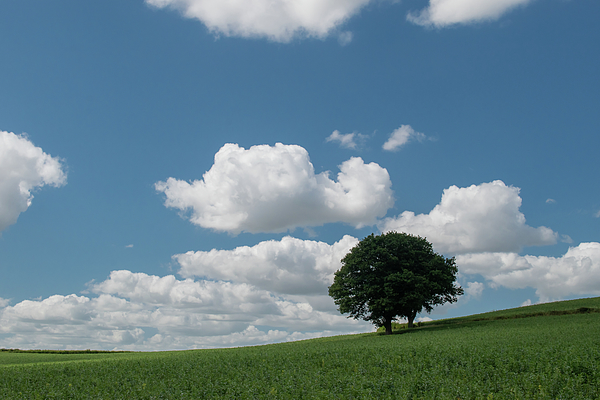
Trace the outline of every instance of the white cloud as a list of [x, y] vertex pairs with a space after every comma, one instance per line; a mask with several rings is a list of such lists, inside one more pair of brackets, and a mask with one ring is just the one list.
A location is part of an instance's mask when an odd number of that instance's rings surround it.
[[[123, 310], [133, 308], [126, 301], [117, 299], [107, 299], [107, 295], [94, 299], [83, 296], [71, 295], [65, 296], [55, 295], [46, 299], [33, 301], [27, 300], [0, 311], [0, 334], [4, 334], [4, 338], [0, 340], [0, 347], [35, 348], [89, 348], [93, 346], [100, 349], [128, 346], [141, 341], [143, 333], [143, 329], [132, 327], [131, 322], [127, 322], [128, 314]], [[107, 302], [112, 302], [111, 306], [116, 306], [113, 311], [107, 311]]]
[[343, 222], [358, 228], [374, 224], [377, 218], [383, 216], [394, 202], [388, 171], [375, 163], [365, 164], [361, 158], [352, 158], [342, 163], [336, 181], [331, 180], [327, 171], [316, 175], [306, 150], [298, 145], [284, 145], [279, 143], [272, 147], [267, 145], [254, 146], [247, 150], [235, 144], [226, 144], [216, 154], [213, 166], [201, 179], [190, 183], [172, 178], [156, 183], [155, 188], [166, 195], [165, 205], [183, 211], [191, 211], [190, 222], [202, 227], [237, 234], [243, 231], [252, 233], [265, 232], [281, 232], [298, 227], [319, 226], [326, 223]]
[[600, 295], [600, 243], [593, 242], [589, 243], [582, 243], [578, 246], [569, 248], [566, 254], [559, 258], [527, 255], [521, 256], [515, 253], [487, 253], [459, 255], [456, 260], [461, 274], [479, 274], [496, 286], [502, 286], [513, 289], [520, 289], [528, 287], [535, 288], [541, 302], [557, 300], [573, 295]]
[[547, 204], [555, 204], [556, 202], [557, 201], [551, 198], [548, 198], [546, 201]]
[[480, 282], [468, 282], [466, 287], [464, 289], [466, 295], [471, 297], [478, 298], [481, 296], [485, 287], [485, 284]]
[[181, 267], [179, 274], [184, 277], [193, 277], [249, 283], [258, 288], [280, 294], [307, 295], [326, 294], [328, 286], [333, 282], [333, 275], [341, 266], [341, 259], [359, 242], [355, 237], [347, 236], [332, 245], [322, 242], [296, 239], [288, 236], [279, 241], [264, 241], [252, 247], [245, 246], [229, 250], [218, 250], [189, 252], [172, 256]]
[[456, 24], [467, 24], [499, 19], [502, 15], [519, 6], [524, 6], [532, 1], [530, 0], [430, 0], [429, 6], [418, 13], [409, 13], [407, 19], [415, 24], [440, 28]]
[[173, 275], [161, 277], [121, 270], [112, 272], [105, 281], [89, 286], [96, 297], [55, 295], [43, 300], [28, 300], [0, 309], [0, 347], [39, 348], [82, 348], [156, 350], [250, 345], [371, 330], [371, 325], [363, 321], [349, 320], [334, 310], [321, 312], [307, 302], [298, 302], [255, 287], [251, 284], [207, 280], [177, 279]]
[[383, 144], [383, 149], [389, 151], [396, 151], [400, 149], [405, 144], [412, 140], [423, 141], [426, 137], [423, 133], [417, 132], [409, 125], [402, 125], [391, 133], [389, 139]]
[[31, 205], [33, 197], [32, 192], [46, 185], [58, 187], [66, 184], [66, 177], [60, 160], [43, 152], [41, 148], [37, 147], [23, 135], [0, 131], [0, 232], [16, 222], [20, 213], [24, 212]]
[[336, 129], [331, 135], [326, 138], [326, 141], [329, 142], [333, 141], [335, 142], [339, 142], [340, 146], [344, 148], [352, 149], [356, 149], [358, 145], [357, 141], [362, 142], [365, 140], [366, 136], [358, 133], [354, 133], [342, 134]]
[[91, 299], [74, 295], [65, 296], [55, 295], [41, 301], [24, 300], [13, 307], [8, 307], [23, 320], [33, 320], [43, 324], [56, 324], [60, 325], [68, 321], [75, 321], [82, 323], [91, 319], [90, 311], [87, 304]]
[[[232, 36], [247, 38], [265, 38], [278, 42], [288, 42], [293, 39], [299, 37], [325, 38], [351, 17], [356, 14], [372, 0], [243, 0], [146, 0], [147, 4], [159, 8], [170, 7], [181, 11], [185, 17], [199, 20], [213, 33], [217, 35]], [[348, 41], [348, 36], [344, 36], [341, 41]]]
[[518, 252], [525, 246], [551, 245], [556, 243], [558, 235], [547, 227], [534, 228], [527, 225], [524, 216], [519, 210], [522, 201], [519, 195], [520, 188], [505, 185], [501, 180], [463, 188], [452, 186], [444, 190], [441, 201], [429, 214], [416, 214], [407, 210], [397, 217], [385, 219], [379, 226], [382, 232], [394, 231], [411, 233], [427, 238], [439, 252], [456, 254], [478, 252]]

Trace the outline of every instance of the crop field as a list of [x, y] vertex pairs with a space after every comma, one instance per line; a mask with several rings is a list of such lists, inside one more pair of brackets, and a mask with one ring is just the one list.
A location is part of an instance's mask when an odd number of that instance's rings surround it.
[[402, 329], [400, 334], [387, 336], [374, 333], [343, 336], [245, 348], [146, 353], [80, 353], [76, 354], [0, 352], [0, 399], [204, 399], [216, 398], [241, 399], [600, 399], [600, 297], [569, 302], [553, 303], [424, 324], [412, 330]]

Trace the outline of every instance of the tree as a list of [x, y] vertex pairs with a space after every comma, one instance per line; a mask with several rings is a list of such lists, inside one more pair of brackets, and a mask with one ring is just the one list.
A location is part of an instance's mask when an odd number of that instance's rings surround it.
[[342, 314], [350, 313], [349, 317], [371, 321], [378, 327], [384, 326], [387, 334], [392, 334], [392, 321], [398, 317], [408, 318], [408, 328], [412, 327], [416, 315], [424, 309], [429, 312], [437, 305], [456, 302], [458, 296], [464, 293], [463, 289], [455, 283], [458, 270], [454, 258], [446, 258], [434, 252], [431, 244], [424, 238], [403, 233], [390, 232], [376, 236], [372, 234], [361, 241], [342, 259], [342, 267], [335, 273], [334, 282], [329, 288], [329, 293]]

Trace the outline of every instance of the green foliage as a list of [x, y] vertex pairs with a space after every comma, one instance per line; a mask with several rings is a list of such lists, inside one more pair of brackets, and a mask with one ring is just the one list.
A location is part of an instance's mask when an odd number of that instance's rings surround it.
[[385, 326], [387, 333], [391, 333], [391, 322], [397, 317], [406, 317], [411, 327], [415, 316], [424, 309], [429, 312], [437, 305], [455, 302], [458, 296], [463, 294], [463, 289], [455, 284], [456, 276], [458, 271], [454, 258], [446, 258], [434, 252], [432, 246], [426, 239], [403, 233], [390, 232], [376, 236], [372, 234], [365, 238], [342, 259], [342, 267], [335, 274], [334, 281], [328, 291], [342, 315], [348, 313], [350, 317], [371, 321], [377, 326]]
[[[371, 334], [341, 336], [273, 345], [230, 349], [148, 353], [98, 354], [63, 354], [0, 353], [0, 399], [305, 399], [543, 399], [600, 399], [600, 313], [591, 313], [509, 319], [467, 320], [446, 320], [444, 324], [427, 323], [419, 330], [406, 330], [405, 334], [392, 336]], [[5, 357], [42, 357], [37, 364], [3, 363]], [[594, 304], [581, 304], [577, 307], [595, 308]], [[60, 362], [56, 362], [56, 356], [67, 356]], [[562, 303], [551, 303], [560, 311]], [[68, 357], [90, 357], [70, 361]], [[43, 362], [43, 357], [48, 357], [53, 362]], [[504, 314], [518, 313], [520, 308]]]

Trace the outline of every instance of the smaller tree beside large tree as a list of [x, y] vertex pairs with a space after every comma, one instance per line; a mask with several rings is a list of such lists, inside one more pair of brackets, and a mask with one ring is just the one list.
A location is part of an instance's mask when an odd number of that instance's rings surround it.
[[404, 233], [390, 232], [376, 236], [372, 234], [361, 241], [342, 259], [342, 267], [335, 273], [334, 282], [329, 288], [329, 293], [342, 314], [350, 313], [349, 317], [373, 322], [378, 327], [384, 326], [387, 334], [392, 334], [392, 321], [398, 317], [405, 317], [408, 321], [408, 327], [412, 327], [416, 315], [424, 309], [429, 312], [437, 305], [456, 302], [459, 295], [464, 293], [463, 289], [455, 283], [458, 270], [454, 258], [446, 258], [434, 252], [432, 246], [426, 239]]

